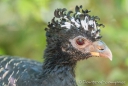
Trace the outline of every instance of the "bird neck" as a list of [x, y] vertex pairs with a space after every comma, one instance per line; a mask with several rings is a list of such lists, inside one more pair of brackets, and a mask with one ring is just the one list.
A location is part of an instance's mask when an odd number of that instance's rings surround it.
[[[47, 86], [47, 85], [48, 84], [48, 86], [51, 86], [51, 85], [54, 86], [77, 86], [75, 78], [75, 73], [74, 71], [75, 63], [70, 63], [67, 61], [68, 62], [64, 62], [60, 60], [58, 62], [58, 59], [54, 58], [46, 58], [44, 63], [43, 66], [42, 81], [46, 83], [47, 83], [45, 86]], [[49, 81], [50, 80], [52, 81]]]
[[[76, 65], [76, 60], [72, 60], [73, 57], [71, 56], [67, 53], [65, 53], [61, 50], [59, 45], [54, 43], [53, 42], [53, 46], [52, 44], [47, 46], [47, 47], [44, 54], [44, 60], [45, 58], [42, 68], [43, 70], [41, 74], [42, 81], [50, 85], [44, 85], [47, 86], [51, 86], [51, 83], [54, 86], [67, 86], [65, 85], [70, 86], [77, 86], [75, 79], [75, 74], [74, 69]], [[49, 81], [50, 80], [52, 81]]]
[[76, 65], [77, 60], [76, 62], [76, 60], [72, 60], [73, 57], [72, 57], [66, 53], [65, 53], [60, 49], [59, 45], [53, 45], [55, 46], [52, 45], [50, 46], [48, 46], [45, 51], [44, 58], [45, 58], [43, 66], [43, 74], [49, 74], [56, 73], [56, 74], [60, 72], [62, 73], [63, 72], [67, 71], [73, 75], [74, 76], [75, 76], [74, 71], [74, 69]]

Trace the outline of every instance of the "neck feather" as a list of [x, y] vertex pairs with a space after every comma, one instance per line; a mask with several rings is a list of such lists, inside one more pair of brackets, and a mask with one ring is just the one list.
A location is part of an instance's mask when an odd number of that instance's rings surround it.
[[74, 69], [76, 65], [76, 61], [71, 59], [74, 57], [72, 57], [66, 53], [61, 50], [59, 46], [59, 45], [54, 46], [56, 45], [51, 45], [50, 47], [49, 45], [45, 51], [44, 58], [45, 58], [43, 66], [43, 73], [46, 74], [55, 73], [69, 71], [73, 74], [74, 77]]

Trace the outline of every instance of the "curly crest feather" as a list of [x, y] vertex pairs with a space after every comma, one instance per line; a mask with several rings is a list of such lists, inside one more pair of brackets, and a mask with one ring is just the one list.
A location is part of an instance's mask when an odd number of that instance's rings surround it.
[[[100, 39], [103, 36], [100, 36], [100, 28], [98, 27], [103, 26], [104, 28], [104, 25], [102, 24], [97, 24], [99, 23], [96, 21], [101, 19], [97, 16], [92, 16], [88, 14], [90, 11], [86, 9], [87, 10], [83, 10], [81, 5], [79, 8], [77, 5], [75, 8], [75, 13], [72, 12], [74, 11], [68, 11], [68, 13], [66, 8], [61, 9], [57, 9], [54, 11], [54, 15], [55, 17], [51, 20], [51, 24], [49, 21], [48, 28], [44, 29], [47, 31], [47, 37], [49, 37], [54, 36], [54, 35], [59, 33], [62, 29], [64, 32], [64, 30], [68, 32], [70, 30], [77, 29], [77, 31], [83, 31], [81, 32], [87, 35], [87, 37], [88, 37], [94, 40]], [[55, 20], [55, 18], [61, 19], [59, 20]]]

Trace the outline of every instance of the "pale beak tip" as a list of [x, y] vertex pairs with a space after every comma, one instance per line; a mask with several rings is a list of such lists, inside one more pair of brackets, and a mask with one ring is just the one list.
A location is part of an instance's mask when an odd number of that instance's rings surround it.
[[112, 61], [112, 57], [108, 58]]
[[109, 49], [110, 53], [109, 58], [112, 62], [112, 53]]
[[110, 57], [109, 55], [109, 58], [112, 62], [112, 53]]

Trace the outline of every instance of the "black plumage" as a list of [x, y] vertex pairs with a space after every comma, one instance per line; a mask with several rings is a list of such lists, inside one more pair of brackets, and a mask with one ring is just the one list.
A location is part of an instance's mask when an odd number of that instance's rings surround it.
[[[87, 10], [83, 10], [81, 5], [80, 7], [76, 6], [75, 11], [75, 12], [72, 17], [71, 15], [73, 11], [66, 12], [66, 9], [56, 9], [54, 13], [55, 17], [52, 19], [51, 24], [49, 21], [48, 26], [48, 28], [45, 28], [46, 32], [47, 42], [47, 47], [44, 53], [44, 59], [45, 59], [43, 64], [40, 63], [32, 60], [21, 58], [9, 56], [0, 56], [0, 86], [77, 86], [75, 79], [75, 74], [74, 69], [76, 65], [77, 61], [89, 58], [90, 57], [97, 56], [102, 57], [106, 57], [112, 60], [112, 56], [111, 52], [107, 46], [99, 39], [101, 39], [99, 26], [103, 25], [102, 24], [98, 24], [97, 19], [99, 19], [99, 17], [95, 16], [91, 16], [87, 13], [91, 12]], [[59, 18], [61, 20], [56, 20], [55, 18]]]

